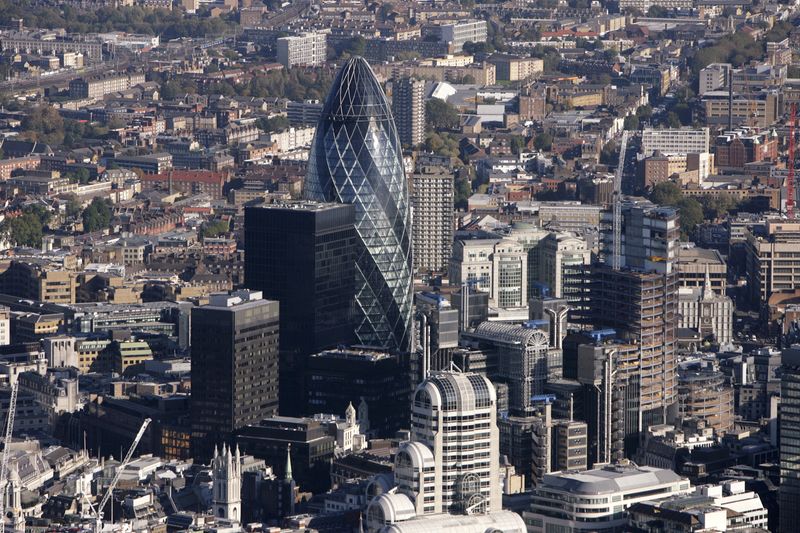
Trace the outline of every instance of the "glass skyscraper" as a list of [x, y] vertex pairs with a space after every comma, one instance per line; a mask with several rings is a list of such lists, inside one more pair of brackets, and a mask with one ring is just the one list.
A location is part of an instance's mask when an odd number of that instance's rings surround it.
[[348, 60], [338, 73], [325, 103], [312, 146], [304, 188], [305, 197], [313, 201], [346, 203], [355, 205], [355, 222], [357, 237], [355, 296], [352, 315], [357, 343], [406, 351], [410, 349], [412, 321], [412, 292], [411, 223], [408, 187], [398, 136], [390, 108], [382, 89], [368, 64], [363, 58], [355, 57]]

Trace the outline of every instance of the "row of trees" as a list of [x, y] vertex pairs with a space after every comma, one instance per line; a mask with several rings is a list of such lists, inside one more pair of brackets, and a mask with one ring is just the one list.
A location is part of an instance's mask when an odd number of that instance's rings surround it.
[[185, 16], [181, 10], [147, 9], [138, 6], [128, 7], [103, 7], [96, 9], [83, 9], [67, 5], [55, 7], [28, 0], [0, 0], [0, 25], [9, 27], [14, 19], [23, 18], [28, 27], [57, 28], [64, 28], [71, 33], [80, 33], [121, 31], [157, 35], [166, 40], [183, 37], [204, 37], [217, 36], [232, 32], [236, 29], [232, 19], [191, 16]]
[[650, 200], [659, 205], [666, 205], [678, 207], [680, 215], [681, 231], [684, 236], [691, 235], [695, 228], [705, 220], [717, 220], [722, 218], [732, 211], [744, 209], [750, 210], [757, 206], [743, 204], [728, 196], [715, 197], [711, 196], [703, 196], [698, 199], [682, 195], [680, 188], [676, 183], [668, 181], [655, 184], [649, 196]]
[[62, 118], [57, 109], [49, 106], [38, 106], [30, 109], [22, 123], [22, 131], [19, 138], [43, 142], [55, 146], [63, 146], [68, 148], [84, 147], [87, 139], [104, 139], [108, 137], [110, 129], [123, 126], [113, 118], [106, 126]]
[[274, 98], [279, 97], [299, 101], [307, 99], [323, 100], [329, 91], [333, 81], [333, 72], [327, 68], [307, 69], [294, 68], [288, 71], [284, 69], [275, 70], [253, 77], [249, 82], [242, 84], [234, 84], [227, 81], [221, 81], [204, 88], [199, 86], [192, 80], [182, 77], [178, 77], [163, 81], [161, 88], [161, 97], [168, 100], [187, 94], [218, 94], [226, 96], [240, 96], [262, 98]]
[[[44, 205], [32, 204], [24, 207], [19, 215], [9, 216], [0, 224], [0, 234], [13, 245], [18, 246], [37, 247], [41, 246], [43, 233], [52, 219], [52, 213]], [[66, 207], [66, 216], [71, 219], [80, 218], [83, 224], [84, 232], [92, 232], [108, 228], [112, 220], [113, 211], [111, 202], [107, 199], [95, 198], [83, 211], [80, 201], [74, 195], [67, 200]]]

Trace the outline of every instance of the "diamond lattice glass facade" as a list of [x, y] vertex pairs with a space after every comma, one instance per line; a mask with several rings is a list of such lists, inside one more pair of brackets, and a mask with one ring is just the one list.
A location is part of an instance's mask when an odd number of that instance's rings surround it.
[[367, 62], [362, 58], [350, 58], [338, 73], [325, 103], [312, 146], [304, 189], [307, 200], [348, 203], [355, 205], [355, 221], [357, 233], [356, 283], [353, 314], [355, 333], [359, 343], [401, 350], [409, 350], [412, 320], [411, 224], [408, 188], [398, 136], [389, 105], [379, 84]]

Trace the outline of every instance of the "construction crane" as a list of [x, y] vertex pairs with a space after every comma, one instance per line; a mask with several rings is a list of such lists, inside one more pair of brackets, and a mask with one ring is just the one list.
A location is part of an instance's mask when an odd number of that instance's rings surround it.
[[789, 131], [789, 140], [787, 166], [786, 191], [786, 214], [789, 219], [794, 219], [794, 210], [795, 194], [794, 190], [795, 170], [795, 138], [796, 116], [796, 103], [792, 103], [791, 108]]
[[126, 455], [120, 464], [97, 509], [96, 509], [89, 503], [95, 519], [95, 533], [100, 533], [103, 526], [103, 510], [110, 499], [124, 469], [130, 461], [133, 454], [151, 421], [151, 418], [146, 418], [143, 422], [128, 451]]
[[6, 481], [10, 451], [10, 445], [13, 432], [17, 399], [18, 387], [18, 383], [15, 382], [11, 388], [11, 394], [7, 416], [6, 429], [2, 459], [0, 463], [0, 486], [2, 486], [2, 491], [0, 494], [0, 533], [4, 533], [5, 527], [5, 515], [6, 493], [8, 485]]
[[613, 205], [613, 244], [612, 267], [618, 271], [621, 267], [621, 251], [622, 215], [621, 211], [622, 193], [622, 179], [624, 170], [627, 144], [628, 140], [628, 131], [624, 131], [622, 136], [618, 164], [614, 178]]

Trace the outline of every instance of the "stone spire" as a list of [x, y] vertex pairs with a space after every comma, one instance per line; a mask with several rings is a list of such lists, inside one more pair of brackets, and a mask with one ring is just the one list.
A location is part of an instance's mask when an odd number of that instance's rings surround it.
[[710, 275], [710, 268], [708, 264], [706, 264], [705, 278], [701, 296], [701, 300], [708, 300], [713, 299], [715, 295], [712, 288], [711, 284]]
[[292, 466], [290, 453], [291, 447], [291, 442], [287, 446], [287, 454], [285, 470], [285, 480], [290, 482], [293, 478], [292, 471]]

